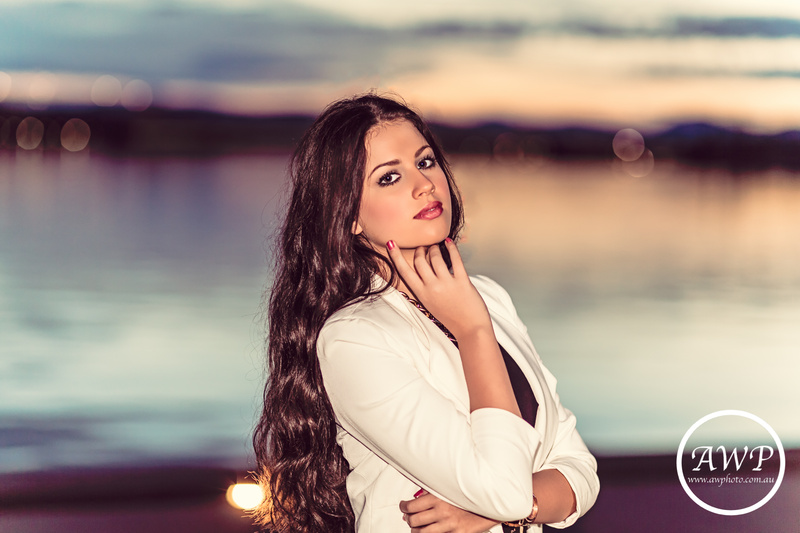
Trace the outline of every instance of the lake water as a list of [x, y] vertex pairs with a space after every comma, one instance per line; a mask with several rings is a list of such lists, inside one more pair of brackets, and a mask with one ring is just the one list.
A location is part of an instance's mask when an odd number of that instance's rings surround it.
[[[39, 470], [64, 466], [200, 462], [241, 467], [250, 462], [249, 437], [258, 409], [263, 381], [261, 295], [269, 279], [268, 243], [284, 200], [285, 155], [246, 155], [209, 159], [112, 159], [96, 155], [0, 151], [0, 472]], [[744, 175], [680, 167], [659, 161], [650, 175], [633, 179], [609, 162], [585, 164], [536, 161], [513, 164], [456, 156], [453, 166], [465, 199], [468, 224], [462, 248], [471, 272], [493, 276], [509, 290], [545, 363], [558, 376], [562, 401], [578, 415], [579, 428], [590, 447], [602, 454], [674, 453], [684, 432], [700, 417], [721, 409], [743, 409], [768, 421], [788, 447], [800, 447], [800, 386], [800, 176], [776, 170]]]

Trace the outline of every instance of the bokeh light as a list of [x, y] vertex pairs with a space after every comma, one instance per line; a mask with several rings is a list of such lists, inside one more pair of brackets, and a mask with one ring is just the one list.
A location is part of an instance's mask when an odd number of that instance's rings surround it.
[[56, 79], [51, 73], [43, 72], [37, 74], [32, 78], [28, 87], [28, 106], [32, 109], [40, 110], [46, 108], [54, 100], [56, 93]]
[[645, 150], [645, 144], [643, 136], [635, 129], [627, 128], [618, 131], [613, 140], [612, 145], [615, 155], [620, 159], [624, 161], [635, 161], [641, 157]]
[[89, 125], [84, 121], [78, 118], [74, 118], [67, 121], [61, 130], [60, 141], [63, 148], [71, 152], [77, 152], [86, 148], [89, 142], [91, 133]]
[[644, 177], [652, 172], [655, 162], [653, 152], [646, 148], [639, 158], [633, 161], [622, 161], [622, 169], [629, 175], [633, 177]]
[[0, 70], [0, 103], [7, 98], [10, 92], [11, 88], [11, 84], [12, 80], [10, 75]]
[[97, 78], [92, 86], [91, 93], [91, 98], [93, 103], [98, 106], [105, 107], [109, 107], [119, 104], [123, 88], [121, 83], [116, 77], [109, 75], [104, 75]]
[[153, 98], [153, 94], [152, 89], [148, 83], [142, 80], [134, 79], [125, 84], [121, 94], [121, 102], [124, 107], [131, 111], [144, 111], [152, 104]]
[[265, 493], [263, 489], [260, 485], [253, 483], [237, 483], [229, 486], [226, 494], [226, 498], [229, 504], [236, 508], [248, 510], [253, 509], [261, 504], [265, 497]]
[[21, 121], [17, 127], [16, 132], [17, 145], [26, 150], [33, 150], [40, 146], [45, 132], [44, 124], [38, 119], [34, 117], [27, 117]]

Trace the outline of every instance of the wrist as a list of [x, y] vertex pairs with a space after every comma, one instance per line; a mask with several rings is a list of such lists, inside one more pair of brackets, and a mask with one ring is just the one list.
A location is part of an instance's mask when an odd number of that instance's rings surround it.
[[459, 328], [457, 325], [450, 329], [458, 341], [459, 346], [466, 344], [480, 345], [486, 343], [496, 343], [496, 337], [491, 322], [487, 319], [486, 323], [466, 326]]
[[503, 526], [509, 526], [512, 530], [527, 531], [528, 526], [533, 525], [538, 514], [539, 509], [537, 497], [533, 493], [532, 498], [532, 508], [530, 514], [525, 518], [515, 521], [503, 522]]

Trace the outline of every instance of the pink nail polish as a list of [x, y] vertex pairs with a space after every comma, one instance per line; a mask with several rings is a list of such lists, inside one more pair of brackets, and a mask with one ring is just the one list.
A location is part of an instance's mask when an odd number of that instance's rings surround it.
[[420, 489], [414, 494], [414, 498], [419, 498], [417, 497], [421, 496], [424, 491], [424, 489]]
[[451, 238], [449, 237], [448, 237], [444, 240], [448, 243], [452, 243], [453, 242]]
[[387, 243], [387, 246], [388, 250], [393, 250], [395, 247], [396, 246], [393, 240], [389, 240]]

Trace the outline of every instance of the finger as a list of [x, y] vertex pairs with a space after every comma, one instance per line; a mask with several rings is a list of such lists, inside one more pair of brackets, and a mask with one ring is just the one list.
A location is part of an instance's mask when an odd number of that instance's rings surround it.
[[436, 497], [426, 493], [411, 500], [400, 501], [400, 510], [405, 513], [410, 514], [418, 513], [433, 508], [437, 500]]
[[433, 269], [432, 269], [427, 257], [428, 249], [423, 246], [415, 249], [413, 260], [413, 264], [417, 274], [424, 283], [428, 283], [434, 280], [435, 276]]
[[439, 521], [441, 517], [438, 514], [435, 509], [430, 509], [418, 513], [408, 514], [406, 522], [411, 528], [419, 528], [433, 524]]
[[387, 252], [390, 259], [393, 263], [396, 271], [408, 288], [414, 291], [422, 285], [422, 280], [418, 275], [414, 267], [408, 263], [396, 243], [391, 240], [387, 242]]
[[429, 248], [429, 259], [433, 270], [438, 278], [452, 277], [442, 254], [441, 250], [438, 245], [434, 245]]
[[456, 244], [448, 237], [445, 241], [445, 246], [449, 253], [454, 277], [466, 277], [468, 276]]

